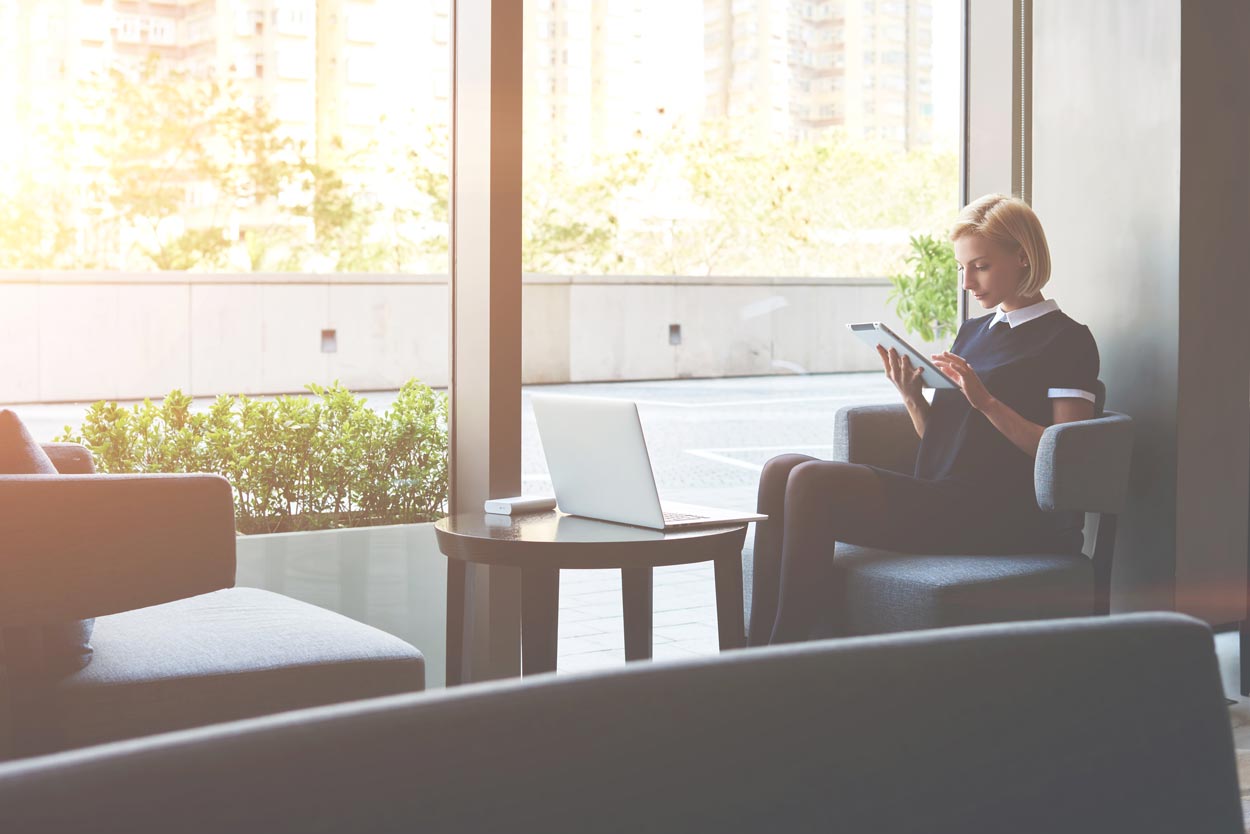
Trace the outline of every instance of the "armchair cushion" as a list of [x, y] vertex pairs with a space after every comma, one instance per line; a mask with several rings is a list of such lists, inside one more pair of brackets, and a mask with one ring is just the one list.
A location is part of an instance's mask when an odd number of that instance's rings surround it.
[[950, 554], [910, 554], [839, 544], [833, 564], [837, 593], [834, 628], [838, 634], [862, 635], [994, 622], [1088, 616], [1093, 609], [1093, 567], [1090, 560], [1078, 552], [1054, 552], [998, 556]]
[[[93, 651], [90, 643], [94, 620], [86, 619], [31, 625], [17, 625], [0, 629], [0, 664], [13, 673], [65, 673], [80, 669], [90, 663]], [[46, 452], [32, 437], [18, 416], [12, 410], [4, 409], [0, 411], [0, 474], [39, 475], [56, 475], [58, 470]], [[15, 553], [7, 548], [1, 559], [29, 558], [38, 560], [39, 555], [32, 553]]]
[[56, 682], [47, 693], [49, 722], [55, 737], [41, 740], [43, 750], [70, 748], [324, 704], [421, 690], [424, 686], [424, 660], [420, 652], [399, 638], [318, 607], [259, 589], [235, 588], [99, 618], [95, 637], [99, 652], [93, 664]]

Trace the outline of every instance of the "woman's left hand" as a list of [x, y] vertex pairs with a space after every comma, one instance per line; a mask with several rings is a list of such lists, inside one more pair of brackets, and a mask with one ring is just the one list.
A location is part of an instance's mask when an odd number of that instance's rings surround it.
[[963, 358], [950, 352], [930, 355], [934, 364], [953, 381], [957, 384], [973, 408], [981, 411], [994, 400], [976, 373]]

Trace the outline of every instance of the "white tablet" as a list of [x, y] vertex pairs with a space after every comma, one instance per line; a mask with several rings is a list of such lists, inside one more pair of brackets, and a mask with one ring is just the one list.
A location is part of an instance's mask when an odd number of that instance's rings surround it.
[[860, 339], [874, 348], [880, 346], [888, 350], [894, 348], [899, 354], [908, 356], [913, 366], [923, 369], [922, 380], [923, 386], [929, 388], [958, 388], [957, 384], [939, 370], [930, 359], [880, 322], [850, 323], [846, 326]]

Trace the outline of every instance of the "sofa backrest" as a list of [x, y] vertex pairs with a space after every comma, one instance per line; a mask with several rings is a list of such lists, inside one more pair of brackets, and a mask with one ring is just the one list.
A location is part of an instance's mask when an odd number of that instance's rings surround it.
[[858, 832], [1240, 832], [1242, 828], [1232, 740], [1209, 630], [1194, 619], [1166, 614], [984, 626], [740, 651], [686, 664], [637, 663], [615, 672], [566, 678], [550, 676], [334, 706], [88, 749], [0, 766], [0, 830], [34, 833], [77, 830], [129, 832], [438, 832], [835, 831]]

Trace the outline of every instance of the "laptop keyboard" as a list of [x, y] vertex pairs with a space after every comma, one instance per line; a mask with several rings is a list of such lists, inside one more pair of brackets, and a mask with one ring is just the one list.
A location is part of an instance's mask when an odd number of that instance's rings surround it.
[[668, 523], [697, 520], [707, 518], [707, 516], [686, 513], [670, 512], [663, 513], [663, 520]]

